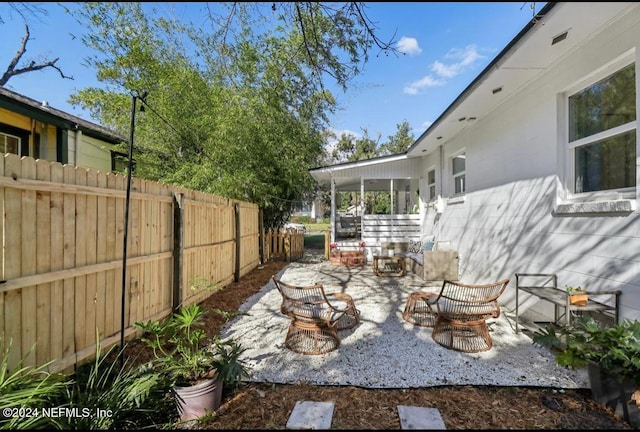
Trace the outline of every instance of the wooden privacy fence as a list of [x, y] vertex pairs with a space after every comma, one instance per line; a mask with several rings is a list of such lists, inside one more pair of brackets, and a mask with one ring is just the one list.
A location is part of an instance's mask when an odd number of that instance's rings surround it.
[[[0, 204], [2, 208], [0, 298], [0, 356], [8, 349], [8, 368], [13, 368], [24, 358], [23, 366], [35, 366], [54, 360], [49, 370], [65, 370], [82, 360], [96, 354], [96, 337], [104, 348], [119, 342], [121, 329], [124, 225], [126, 193], [126, 176], [6, 154], [0, 164]], [[126, 336], [135, 333], [133, 323], [164, 318], [178, 306], [199, 302], [211, 294], [210, 287], [222, 287], [246, 274], [259, 265], [259, 210], [256, 205], [155, 182], [132, 178], [127, 243], [124, 325]]]
[[285, 260], [289, 262], [297, 260], [303, 257], [304, 253], [304, 233], [293, 229], [275, 229], [271, 228], [265, 231], [264, 248], [264, 253], [265, 261], [269, 261], [277, 259]]

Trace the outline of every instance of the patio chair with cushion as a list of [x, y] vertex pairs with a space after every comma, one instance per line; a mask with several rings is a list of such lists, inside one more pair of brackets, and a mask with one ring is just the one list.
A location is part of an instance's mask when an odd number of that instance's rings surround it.
[[356, 308], [351, 295], [344, 293], [326, 293], [322, 284], [317, 284], [302, 286], [298, 286], [285, 283], [273, 276], [271, 277], [282, 297], [280, 309], [282, 313], [290, 318], [290, 323], [285, 341], [285, 346], [293, 351], [305, 354], [322, 354], [338, 348], [340, 341], [337, 331], [351, 328], [360, 323], [359, 312]]
[[[500, 316], [500, 307], [497, 300], [507, 287], [510, 279], [504, 279], [494, 283], [478, 285], [456, 282], [445, 280], [439, 293], [435, 294], [429, 293], [413, 294], [409, 297], [404, 316], [407, 321], [422, 323], [428, 326], [433, 325], [432, 337], [438, 344], [454, 350], [471, 353], [490, 350], [493, 346], [486, 320]], [[409, 306], [409, 300], [418, 305], [412, 310]], [[416, 315], [412, 317], [414, 310]], [[435, 322], [431, 321], [435, 317]]]

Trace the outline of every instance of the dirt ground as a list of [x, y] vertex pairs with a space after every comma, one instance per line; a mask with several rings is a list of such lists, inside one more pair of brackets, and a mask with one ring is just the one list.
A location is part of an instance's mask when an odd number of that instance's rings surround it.
[[[202, 419], [196, 428], [225, 430], [238, 429], [285, 429], [287, 421], [297, 401], [335, 401], [332, 423], [332, 429], [365, 429], [400, 430], [400, 422], [397, 411], [397, 405], [432, 407], [439, 410], [447, 429], [528, 429], [619, 430], [632, 428], [612, 411], [593, 401], [589, 390], [558, 390], [546, 388], [453, 386], [407, 389], [370, 389], [348, 386], [287, 385], [262, 383], [242, 383], [235, 390], [224, 392], [222, 405], [217, 413]], [[212, 336], [218, 334], [225, 323], [225, 318], [213, 309], [234, 313], [244, 301], [268, 282], [270, 276], [279, 272], [287, 263], [281, 262], [269, 262], [215, 293], [201, 304], [207, 311], [207, 330]], [[130, 344], [131, 350], [144, 350], [142, 344]]]

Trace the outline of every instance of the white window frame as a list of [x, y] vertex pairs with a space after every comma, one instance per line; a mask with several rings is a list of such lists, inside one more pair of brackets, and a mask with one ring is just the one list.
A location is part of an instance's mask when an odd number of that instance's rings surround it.
[[[456, 197], [465, 196], [467, 188], [466, 185], [466, 151], [463, 149], [452, 155], [449, 161], [450, 162], [451, 176], [452, 181], [451, 188], [451, 196]], [[464, 154], [465, 165], [465, 169], [463, 171], [456, 173], [454, 172], [453, 161]], [[456, 185], [456, 179], [461, 176], [465, 176], [462, 183], [462, 189], [459, 193], [455, 191]]]
[[[580, 192], [575, 192], [575, 149], [579, 147], [630, 131], [636, 130], [636, 160], [638, 160], [639, 148], [638, 131], [637, 127], [639, 108], [639, 71], [635, 56], [635, 50], [631, 50], [603, 67], [561, 94], [559, 99], [562, 106], [562, 113], [559, 117], [562, 143], [560, 147], [564, 161], [564, 167], [562, 175], [562, 190], [558, 195], [555, 209], [556, 213], [599, 213], [628, 212], [636, 210], [639, 171], [636, 167], [636, 186], [624, 188], [600, 191]], [[577, 93], [610, 76], [632, 63], [636, 63], [636, 120], [569, 143], [569, 98]]]
[[3, 153], [7, 153], [7, 151], [6, 144], [7, 146], [6, 139], [8, 137], [13, 138], [17, 140], [17, 153], [20, 157], [21, 156], [22, 144], [22, 138], [18, 136], [8, 133], [4, 132], [0, 132], [0, 137], [2, 137], [2, 141]]
[[[436, 200], [437, 198], [437, 190], [436, 169], [437, 168], [434, 167], [427, 169], [426, 179], [427, 187], [427, 200], [428, 202], [432, 202]], [[431, 184], [429, 180], [429, 175], [433, 172], [433, 181]], [[433, 187], [433, 196], [431, 192], [431, 191]]]

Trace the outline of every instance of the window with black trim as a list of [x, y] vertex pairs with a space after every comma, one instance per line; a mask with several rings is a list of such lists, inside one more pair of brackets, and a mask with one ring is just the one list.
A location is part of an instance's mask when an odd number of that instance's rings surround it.
[[22, 156], [30, 156], [29, 147], [29, 132], [15, 127], [4, 124], [0, 124], [0, 143], [3, 153], [13, 153]]

